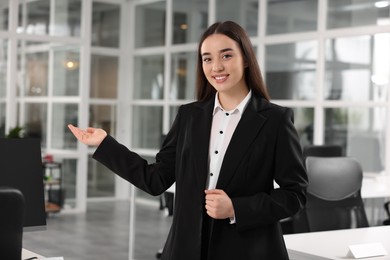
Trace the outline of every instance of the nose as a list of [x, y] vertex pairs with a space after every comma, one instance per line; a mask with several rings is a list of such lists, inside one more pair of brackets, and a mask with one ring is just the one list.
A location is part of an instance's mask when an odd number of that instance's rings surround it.
[[224, 68], [222, 63], [218, 61], [216, 62], [214, 62], [213, 65], [213, 71], [222, 71]]

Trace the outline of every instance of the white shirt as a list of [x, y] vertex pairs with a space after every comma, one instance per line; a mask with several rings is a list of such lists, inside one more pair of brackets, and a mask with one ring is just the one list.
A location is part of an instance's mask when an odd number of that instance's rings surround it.
[[220, 104], [218, 97], [218, 93], [216, 93], [213, 114], [212, 126], [211, 130], [209, 152], [209, 168], [206, 187], [208, 189], [215, 189], [218, 180], [223, 159], [232, 136], [251, 97], [252, 94], [250, 90], [247, 95], [236, 108], [230, 111], [224, 110]]

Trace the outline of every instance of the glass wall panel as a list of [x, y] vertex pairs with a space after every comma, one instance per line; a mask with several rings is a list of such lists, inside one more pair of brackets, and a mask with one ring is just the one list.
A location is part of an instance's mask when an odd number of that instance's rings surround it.
[[390, 34], [376, 34], [378, 35], [330, 39], [326, 40], [326, 72], [324, 94], [326, 99], [333, 100], [365, 101], [369, 100], [376, 101], [385, 101], [387, 98], [387, 94], [389, 86], [390, 56]]
[[115, 174], [106, 167], [92, 158], [92, 156], [88, 156], [88, 184], [87, 195], [89, 198], [94, 197], [113, 197], [115, 194]]
[[194, 42], [198, 42], [199, 39], [204, 30], [207, 28], [208, 16], [208, 0], [173, 0], [172, 9], [173, 7], [173, 38], [172, 40], [173, 44], [178, 44]]
[[8, 68], [7, 64], [8, 59], [7, 57], [8, 47], [7, 40], [5, 39], [0, 39], [0, 100], [6, 97], [7, 93], [6, 88], [7, 90], [7, 74]]
[[91, 55], [91, 80], [90, 97], [95, 98], [117, 98], [118, 80], [118, 57], [99, 55]]
[[120, 17], [120, 6], [118, 5], [105, 3], [93, 2], [92, 10], [92, 33], [91, 37], [93, 46], [111, 47], [115, 48], [119, 47], [119, 41], [120, 23], [119, 25]]
[[162, 107], [150, 106], [134, 106], [133, 110], [133, 114], [132, 141], [132, 147], [137, 148], [153, 149], [157, 149], [160, 147], [162, 134]]
[[18, 91], [18, 96], [47, 96], [48, 94], [49, 53], [49, 44], [47, 43], [25, 42], [23, 41], [19, 43], [18, 59], [18, 63], [19, 75], [23, 75], [18, 82], [19, 86]]
[[216, 9], [216, 21], [222, 21], [231, 20], [236, 22], [242, 26], [248, 32], [249, 36], [256, 36], [258, 27], [258, 13], [259, 11], [258, 0], [239, 0], [241, 1], [233, 0], [217, 0], [216, 3], [217, 8]]
[[300, 0], [290, 1], [268, 0], [267, 5], [267, 25], [266, 32], [268, 35], [298, 32], [317, 31], [318, 0]]
[[314, 120], [314, 109], [312, 108], [301, 107], [297, 107], [295, 108], [294, 109], [294, 124], [299, 136], [302, 147], [313, 144], [313, 140]]
[[77, 176], [77, 159], [63, 159], [60, 161], [62, 165], [62, 171], [63, 177], [62, 184], [64, 188], [65, 201], [64, 202], [64, 208], [75, 208], [76, 206], [76, 190], [77, 180], [76, 182]]
[[169, 97], [174, 100], [179, 99], [195, 99], [195, 93], [196, 71], [197, 53], [192, 52], [190, 53], [178, 53], [172, 54], [172, 66], [171, 70], [172, 74], [171, 79], [171, 83]]
[[0, 1], [0, 30], [8, 30], [9, 18], [9, 1], [7, 0], [2, 0], [4, 1]]
[[47, 118], [48, 120], [47, 111], [47, 103], [26, 103], [24, 106], [24, 114], [25, 120], [24, 125], [21, 125], [21, 127], [24, 127], [26, 131], [26, 135], [31, 138], [37, 138], [41, 139], [41, 146], [46, 148], [47, 142]]
[[[5, 102], [0, 102], [0, 138], [4, 138], [6, 133], [5, 125], [6, 113], [6, 106]], [[7, 128], [7, 132], [8, 134], [8, 130]]]
[[266, 80], [268, 89], [272, 99], [312, 100], [315, 100], [316, 90], [316, 62], [318, 58], [317, 55], [317, 42], [313, 41], [309, 41], [307, 42], [303, 42], [280, 44], [266, 46]]
[[165, 43], [165, 30], [166, 8], [166, 2], [164, 1], [159, 2], [137, 6], [135, 12], [136, 17], [135, 18], [135, 34], [133, 38], [135, 42], [135, 47], [163, 46]]
[[89, 123], [88, 125], [93, 127], [100, 128], [104, 129], [107, 133], [113, 136], [115, 136], [116, 132], [116, 127], [117, 123], [116, 118], [116, 113], [117, 107], [114, 105], [90, 105], [90, 110]]
[[325, 143], [342, 145], [345, 151], [347, 156], [355, 157], [362, 165], [363, 170], [366, 172], [380, 172], [384, 170], [385, 164], [385, 157], [386, 131], [387, 127], [386, 122], [387, 116], [387, 112], [386, 108], [378, 107], [373, 108], [355, 107], [351, 107], [347, 108], [329, 108], [325, 109]]
[[169, 124], [171, 127], [176, 117], [178, 112], [179, 106], [171, 106], [169, 109], [169, 117], [170, 115], [169, 120], [170, 124]]
[[51, 35], [60, 36], [81, 36], [81, 19], [82, 7], [81, 0], [54, 0], [54, 14], [51, 14], [54, 19], [54, 23], [52, 31], [50, 33]]
[[135, 57], [134, 68], [134, 99], [162, 99], [164, 91], [163, 92], [164, 86], [164, 55], [152, 55], [154, 56]]
[[66, 46], [60, 46], [58, 47], [53, 47], [53, 58], [54, 62], [53, 67], [53, 96], [78, 96], [79, 92], [80, 63], [80, 50], [76, 47]]
[[[49, 0], [36, 0], [32, 1], [22, 0], [19, 6], [19, 23], [17, 31], [19, 33], [24, 33], [41, 35], [70, 36], [80, 36], [81, 20], [81, 0], [57, 0], [53, 1]], [[55, 7], [51, 8], [51, 3], [53, 3]], [[52, 9], [53, 13], [50, 13]]]
[[71, 123], [77, 126], [78, 124], [78, 104], [70, 104], [54, 103], [53, 106], [52, 131], [52, 148], [63, 149], [75, 148], [77, 145], [77, 140], [69, 130], [67, 127], [68, 124]]
[[328, 5], [327, 24], [327, 28], [331, 29], [334, 28], [349, 27], [371, 25], [390, 25], [390, 2], [386, 0], [387, 1], [359, 0], [328, 0]]

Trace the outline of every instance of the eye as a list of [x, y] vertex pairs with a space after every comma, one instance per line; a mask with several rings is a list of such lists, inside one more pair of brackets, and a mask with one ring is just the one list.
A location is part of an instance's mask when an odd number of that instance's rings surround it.
[[223, 59], [229, 59], [233, 56], [230, 54], [224, 54], [223, 57]]
[[212, 59], [208, 57], [204, 57], [206, 58], [203, 58], [203, 62], [206, 63], [210, 62], [211, 60]]

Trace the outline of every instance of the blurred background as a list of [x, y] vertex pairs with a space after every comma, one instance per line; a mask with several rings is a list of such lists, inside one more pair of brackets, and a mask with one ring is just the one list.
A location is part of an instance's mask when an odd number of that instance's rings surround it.
[[[41, 138], [42, 153], [61, 165], [60, 174], [64, 196], [61, 213], [86, 213], [90, 201], [129, 201], [130, 225], [137, 225], [136, 208], [146, 204], [156, 208], [161, 206], [161, 197], [152, 197], [128, 184], [91, 159], [94, 149], [78, 144], [66, 127], [70, 122], [83, 128], [89, 126], [100, 127], [151, 162], [159, 148], [163, 135], [167, 133], [180, 105], [194, 100], [197, 43], [202, 32], [215, 21], [234, 20], [247, 30], [256, 51], [260, 66], [273, 102], [293, 108], [295, 112], [295, 124], [303, 147], [310, 144], [340, 144], [345, 155], [359, 158], [366, 176], [388, 175], [390, 164], [389, 94], [390, 52], [390, 1], [358, 0], [103, 0], [0, 0], [0, 137], [6, 137], [15, 129], [22, 129], [25, 137]], [[137, 240], [130, 228], [129, 244]]]

